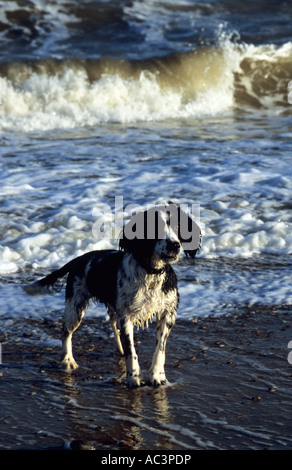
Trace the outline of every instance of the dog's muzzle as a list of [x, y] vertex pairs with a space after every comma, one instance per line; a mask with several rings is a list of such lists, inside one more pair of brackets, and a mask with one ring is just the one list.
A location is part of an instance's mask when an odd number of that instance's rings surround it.
[[181, 244], [177, 241], [167, 240], [166, 248], [167, 256], [168, 258], [175, 259], [177, 258], [181, 250]]

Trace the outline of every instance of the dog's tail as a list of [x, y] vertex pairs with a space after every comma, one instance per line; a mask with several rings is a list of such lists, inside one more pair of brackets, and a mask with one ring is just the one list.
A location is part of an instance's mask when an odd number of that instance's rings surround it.
[[51, 293], [59, 290], [63, 287], [57, 281], [68, 273], [72, 267], [73, 261], [70, 262], [64, 265], [64, 266], [45, 277], [33, 283], [23, 287], [24, 291], [29, 295], [42, 295]]

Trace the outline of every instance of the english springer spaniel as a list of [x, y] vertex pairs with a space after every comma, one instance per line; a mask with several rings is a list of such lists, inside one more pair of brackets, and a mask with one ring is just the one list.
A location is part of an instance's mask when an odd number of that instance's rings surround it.
[[170, 264], [177, 261], [183, 250], [187, 256], [195, 257], [200, 244], [200, 231], [196, 223], [176, 205], [171, 203], [166, 206], [155, 207], [139, 213], [124, 226], [119, 243], [119, 250], [103, 250], [89, 252], [74, 259], [56, 271], [24, 288], [30, 296], [52, 292], [58, 279], [68, 274], [67, 283], [62, 345], [63, 351], [61, 366], [68, 370], [78, 368], [72, 353], [72, 334], [80, 326], [88, 301], [92, 298], [106, 305], [114, 333], [116, 344], [120, 353], [125, 356], [127, 373], [127, 387], [138, 387], [145, 383], [141, 378], [139, 363], [134, 344], [134, 326], [144, 326], [156, 316], [157, 328], [157, 340], [150, 370], [150, 383], [156, 387], [167, 382], [164, 369], [166, 341], [174, 324], [179, 299], [176, 274]]

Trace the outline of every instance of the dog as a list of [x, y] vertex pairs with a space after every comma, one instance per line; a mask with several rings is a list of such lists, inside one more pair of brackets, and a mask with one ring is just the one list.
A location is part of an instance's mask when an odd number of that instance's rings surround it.
[[[52, 292], [58, 280], [68, 274], [66, 288], [66, 296], [63, 328], [62, 353], [61, 366], [67, 370], [76, 369], [78, 366], [72, 354], [72, 336], [81, 323], [88, 302], [93, 299], [105, 305], [111, 322], [117, 347], [121, 355], [125, 356], [127, 374], [126, 385], [131, 388], [143, 385], [139, 363], [134, 344], [134, 326], [145, 326], [156, 317], [157, 339], [149, 374], [150, 384], [156, 387], [167, 383], [164, 367], [166, 342], [175, 321], [179, 299], [176, 275], [171, 265], [177, 261], [183, 250], [188, 257], [194, 258], [200, 246], [201, 235], [198, 227], [192, 218], [172, 202], [167, 205], [156, 207], [138, 213], [123, 227], [119, 243], [119, 250], [110, 249], [89, 252], [74, 259], [42, 279], [24, 288], [27, 294], [34, 295]], [[183, 236], [182, 222], [188, 228]]]

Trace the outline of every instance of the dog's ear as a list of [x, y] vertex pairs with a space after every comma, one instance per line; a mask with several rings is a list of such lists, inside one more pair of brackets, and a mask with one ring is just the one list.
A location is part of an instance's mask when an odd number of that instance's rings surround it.
[[178, 236], [181, 243], [184, 251], [187, 256], [194, 258], [199, 250], [201, 245], [201, 231], [199, 227], [195, 221], [185, 212], [179, 207], [179, 219]]
[[139, 241], [143, 240], [145, 236], [144, 230], [145, 224], [144, 222], [145, 214], [144, 212], [140, 212], [134, 216], [131, 220], [126, 223], [123, 228], [120, 236], [119, 245], [119, 249], [121, 250], [130, 252], [134, 254], [138, 250], [140, 245]]
[[201, 231], [199, 227], [195, 221], [178, 205], [168, 201], [169, 206], [173, 208], [172, 209], [173, 213], [176, 213], [177, 229], [177, 234], [180, 241], [183, 249], [185, 253], [188, 257], [194, 258], [199, 250], [201, 245]]

